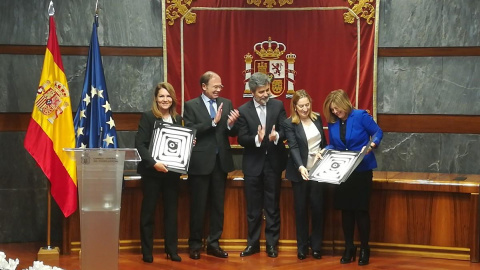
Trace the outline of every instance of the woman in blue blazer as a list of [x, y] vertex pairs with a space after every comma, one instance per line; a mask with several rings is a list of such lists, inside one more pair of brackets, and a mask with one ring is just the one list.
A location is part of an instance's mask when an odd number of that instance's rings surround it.
[[[345, 242], [345, 251], [340, 261], [343, 264], [355, 261], [356, 252], [356, 248], [353, 243], [355, 221], [357, 225], [361, 242], [360, 251], [359, 265], [365, 265], [369, 264], [370, 250], [368, 243], [370, 231], [369, 203], [371, 194], [373, 174], [372, 169], [377, 167], [375, 156], [371, 150], [377, 147], [383, 136], [383, 132], [366, 110], [355, 109], [352, 105], [348, 96], [343, 90], [334, 90], [326, 98], [323, 108], [325, 117], [328, 123], [329, 135], [329, 144], [326, 149], [361, 151], [364, 146], [368, 147], [368, 151], [362, 161], [346, 181], [340, 184], [335, 190], [334, 203], [334, 208], [342, 210], [342, 225]], [[366, 145], [371, 141], [370, 145]]]
[[[290, 151], [286, 171], [286, 178], [291, 180], [294, 197], [295, 219], [296, 225], [297, 247], [297, 257], [301, 260], [305, 259], [308, 254], [309, 240], [312, 250], [312, 256], [316, 259], [321, 259], [321, 249], [323, 237], [324, 213], [324, 200], [323, 196], [325, 183], [313, 181], [309, 181], [309, 175], [308, 170], [312, 169], [317, 153], [326, 146], [326, 141], [320, 116], [312, 111], [312, 100], [309, 94], [304, 90], [297, 90], [292, 98], [290, 109], [291, 115], [283, 124]], [[309, 227], [308, 208], [310, 208], [311, 218], [311, 234], [309, 237]]]

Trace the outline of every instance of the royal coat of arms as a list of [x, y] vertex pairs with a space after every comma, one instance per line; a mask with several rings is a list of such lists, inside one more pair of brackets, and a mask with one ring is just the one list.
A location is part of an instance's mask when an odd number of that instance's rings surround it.
[[53, 124], [54, 122], [64, 110], [67, 107], [71, 105], [67, 102], [62, 99], [69, 96], [69, 91], [64, 85], [57, 81], [54, 81], [53, 86], [49, 80], [48, 80], [38, 88], [37, 95], [41, 95], [37, 99], [35, 103], [39, 111], [43, 113], [44, 115], [49, 116], [48, 121]]
[[269, 36], [269, 39], [255, 44], [253, 48], [255, 53], [260, 58], [256, 60], [252, 54], [248, 53], [244, 56], [245, 62], [245, 68], [244, 72], [245, 78], [245, 88], [243, 97], [253, 97], [248, 85], [248, 81], [253, 73], [260, 72], [268, 75], [271, 80], [271, 84], [270, 88], [273, 95], [280, 96], [286, 92], [286, 98], [292, 98], [294, 91], [295, 77], [296, 73], [294, 65], [296, 59], [296, 55], [292, 53], [286, 54], [282, 60], [282, 56], [286, 53], [286, 45], [280, 42], [274, 41]]

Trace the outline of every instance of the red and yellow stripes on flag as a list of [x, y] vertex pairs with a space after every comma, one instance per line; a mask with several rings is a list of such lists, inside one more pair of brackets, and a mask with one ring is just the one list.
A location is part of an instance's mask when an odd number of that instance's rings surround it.
[[71, 104], [67, 81], [63, 66], [56, 34], [56, 30], [54, 17], [50, 16], [50, 25], [48, 42], [41, 76], [39, 86], [32, 113], [32, 117], [29, 124], [24, 142], [24, 146], [35, 160], [51, 183], [51, 194], [61, 209], [65, 217], [67, 217], [77, 210], [77, 192], [76, 163], [71, 154], [63, 151], [63, 148], [75, 148], [75, 137]]

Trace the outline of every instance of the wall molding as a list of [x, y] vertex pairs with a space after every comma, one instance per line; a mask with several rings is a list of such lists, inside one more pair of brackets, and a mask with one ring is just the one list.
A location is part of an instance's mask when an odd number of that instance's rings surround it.
[[[378, 57], [423, 57], [446, 56], [480, 56], [480, 46], [474, 47], [378, 47]], [[126, 47], [102, 46], [100, 47], [102, 56], [122, 56], [155, 57], [163, 57], [163, 47]], [[45, 45], [0, 45], [0, 50], [1, 54], [40, 55], [44, 55], [46, 47]], [[88, 55], [89, 46], [60, 46], [61, 55]]]
[[[123, 47], [101, 46], [100, 49], [102, 56], [126, 56], [149, 57], [163, 57], [163, 47]], [[26, 55], [45, 55], [46, 45], [0, 45], [0, 50], [1, 54]], [[60, 46], [60, 51], [62, 55], [77, 55], [84, 56], [88, 55], [89, 46]]]
[[384, 132], [415, 133], [443, 133], [466, 134], [480, 134], [480, 115], [432, 115], [410, 114], [377, 114], [377, 122]]
[[378, 49], [378, 56], [381, 57], [430, 57], [453, 56], [480, 56], [480, 47], [399, 47], [393, 48], [387, 47], [383, 47]]
[[[377, 121], [384, 132], [413, 133], [442, 133], [465, 134], [480, 134], [480, 115], [436, 115], [414, 114], [377, 114]], [[0, 113], [0, 132], [25, 132], [31, 117], [31, 113]], [[142, 114], [133, 112], [131, 113], [112, 113], [116, 124], [117, 131], [136, 131]]]
[[[27, 130], [29, 122], [31, 118], [31, 112], [27, 113], [0, 113], [0, 132], [24, 132]], [[137, 131], [139, 122], [141, 117], [141, 113], [113, 113], [113, 119], [115, 120], [116, 130], [119, 131]]]

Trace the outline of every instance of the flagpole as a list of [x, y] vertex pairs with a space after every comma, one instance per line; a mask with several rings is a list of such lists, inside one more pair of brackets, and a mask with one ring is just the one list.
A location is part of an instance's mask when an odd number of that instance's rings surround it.
[[58, 262], [59, 258], [59, 255], [60, 251], [58, 247], [52, 246], [51, 245], [51, 185], [49, 181], [47, 181], [47, 236], [47, 245], [43, 247], [42, 246], [37, 254], [37, 260], [40, 261], [51, 261]]
[[51, 193], [50, 183], [48, 183], [47, 194], [47, 244], [46, 249], [51, 249], [51, 198], [50, 191]]
[[[50, 250], [54, 249], [51, 245], [51, 185], [50, 181], [47, 181], [47, 246], [42, 248], [45, 250]], [[50, 1], [49, 7], [48, 10], [49, 16], [53, 16], [55, 11], [53, 5], [53, 1]]]
[[98, 27], [98, 0], [96, 1], [95, 14], [95, 23]]

